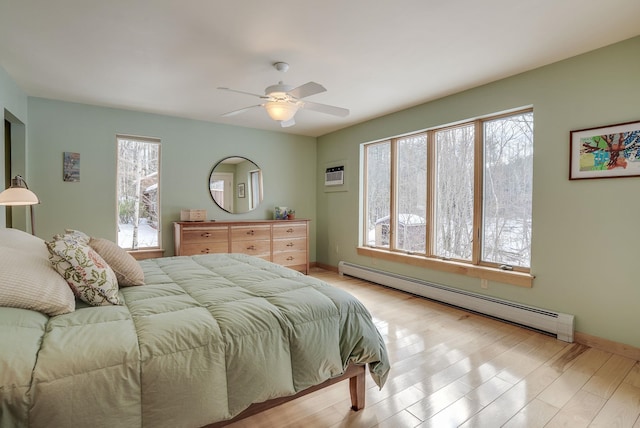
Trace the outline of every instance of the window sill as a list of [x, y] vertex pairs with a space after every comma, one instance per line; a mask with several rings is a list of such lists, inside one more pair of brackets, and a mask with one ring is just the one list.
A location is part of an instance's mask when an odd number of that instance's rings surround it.
[[392, 252], [385, 250], [367, 247], [358, 247], [356, 254], [394, 262], [408, 264], [414, 266], [431, 269], [473, 277], [518, 286], [532, 288], [534, 276], [529, 273], [518, 272], [514, 271], [506, 271], [499, 269], [490, 267], [473, 265], [452, 261], [443, 260], [408, 254]]
[[126, 251], [131, 255], [137, 260], [142, 260], [146, 259], [163, 257], [164, 253], [164, 249], [158, 248], [151, 248], [153, 249], [131, 250]]

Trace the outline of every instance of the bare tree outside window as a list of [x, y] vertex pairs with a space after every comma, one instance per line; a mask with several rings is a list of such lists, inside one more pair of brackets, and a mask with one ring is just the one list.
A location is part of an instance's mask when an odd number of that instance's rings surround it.
[[482, 260], [495, 263], [516, 266], [529, 266], [530, 262], [532, 196], [533, 154], [533, 112], [501, 118], [484, 123], [484, 176], [483, 235]]
[[[363, 193], [365, 236], [363, 244], [390, 252], [424, 256], [434, 260], [446, 260], [491, 268], [527, 272], [531, 265], [533, 124], [533, 109], [525, 109], [511, 113], [498, 114], [453, 125], [446, 125], [429, 130], [363, 145], [364, 175]], [[407, 263], [416, 262], [412, 257]]]
[[160, 145], [159, 141], [118, 136], [117, 140], [118, 148], [117, 173], [118, 245], [123, 248], [129, 249], [156, 248], [160, 246], [160, 221], [159, 188]]
[[[366, 157], [367, 184], [366, 191], [367, 210], [366, 219], [366, 229], [367, 233], [366, 240], [368, 245], [384, 247], [389, 247], [390, 232], [388, 219], [390, 215], [391, 179], [391, 145], [389, 141], [368, 145]], [[387, 221], [385, 225], [385, 218]]]
[[409, 252], [419, 252], [424, 253], [426, 249], [426, 229], [427, 207], [426, 199], [427, 191], [427, 134], [417, 134], [398, 139], [397, 146], [398, 179], [396, 185], [397, 202], [396, 213], [397, 223], [395, 239], [396, 248]]
[[466, 260], [471, 260], [473, 247], [474, 189], [474, 125], [467, 125], [435, 132], [436, 158], [435, 225], [435, 255], [442, 257]]

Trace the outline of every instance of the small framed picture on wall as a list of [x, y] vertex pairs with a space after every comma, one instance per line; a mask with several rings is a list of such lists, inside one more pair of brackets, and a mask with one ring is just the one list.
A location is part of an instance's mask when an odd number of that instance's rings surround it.
[[63, 181], [68, 182], [80, 182], [80, 153], [68, 152], [64, 152], [63, 157]]

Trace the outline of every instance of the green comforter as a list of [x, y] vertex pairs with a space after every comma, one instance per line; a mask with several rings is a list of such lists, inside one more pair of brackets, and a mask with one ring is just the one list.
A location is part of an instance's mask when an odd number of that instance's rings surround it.
[[368, 363], [373, 380], [381, 387], [390, 369], [384, 343], [364, 306], [350, 295], [323, 282], [262, 260], [237, 254], [217, 255], [165, 258], [142, 261], [147, 285], [120, 289], [124, 306], [90, 307], [78, 303], [76, 312], [52, 317], [24, 309], [0, 308], [0, 426], [63, 427], [196, 427], [235, 416], [252, 403], [289, 395], [340, 374], [350, 362]]

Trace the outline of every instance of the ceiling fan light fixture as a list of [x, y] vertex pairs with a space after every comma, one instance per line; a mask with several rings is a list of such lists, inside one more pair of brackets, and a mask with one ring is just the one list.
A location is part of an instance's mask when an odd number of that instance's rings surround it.
[[268, 101], [264, 106], [267, 112], [272, 119], [278, 121], [287, 121], [293, 118], [297, 112], [299, 107], [297, 104], [286, 101]]
[[[322, 85], [311, 81], [296, 87], [284, 84], [282, 80], [276, 84], [269, 86], [264, 90], [264, 95], [222, 87], [218, 87], [218, 89], [229, 91], [252, 96], [265, 100], [262, 104], [255, 105], [232, 111], [223, 114], [222, 117], [228, 117], [256, 108], [264, 108], [272, 120], [278, 121], [283, 128], [295, 125], [294, 117], [299, 109], [307, 109], [341, 117], [345, 117], [349, 114], [349, 110], [343, 108], [302, 100], [307, 97], [327, 91]], [[277, 62], [272, 64], [279, 72], [286, 72], [288, 68], [288, 64], [281, 62]]]

